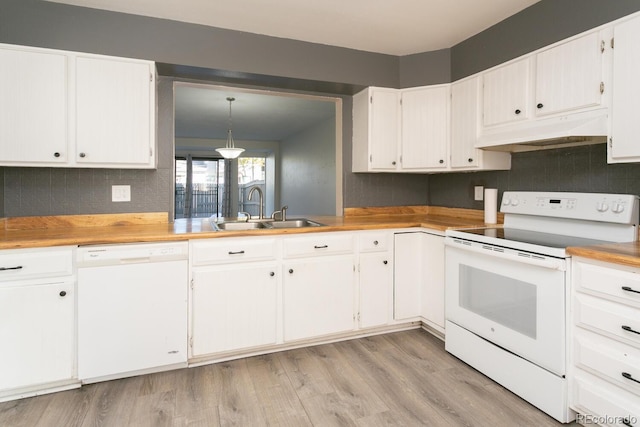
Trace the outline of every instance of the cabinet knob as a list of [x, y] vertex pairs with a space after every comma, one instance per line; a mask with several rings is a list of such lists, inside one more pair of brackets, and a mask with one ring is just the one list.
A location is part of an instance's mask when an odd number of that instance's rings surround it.
[[58, 158], [59, 157], [62, 155], [58, 152], [55, 152], [54, 155], [54, 157]]
[[442, 160], [441, 158], [439, 161], [440, 164], [443, 164], [444, 162], [443, 158]]
[[521, 110], [519, 109], [517, 109], [514, 111], [516, 115], [517, 115], [521, 114]]
[[396, 165], [396, 161], [392, 161], [392, 165], [396, 166], [394, 165]]
[[387, 259], [386, 261], [385, 259], [383, 262], [384, 265], [387, 265], [388, 263]]
[[79, 153], [79, 157], [84, 158], [86, 157], [86, 154], [84, 152], [80, 152], [82, 153]]
[[468, 162], [471, 163], [473, 162], [473, 158], [468, 158]]
[[539, 109], [543, 108], [544, 105], [542, 103], [538, 103], [537, 106], [538, 110]]
[[272, 271], [268, 274], [272, 277], [275, 276], [275, 272]]
[[289, 273], [291, 274], [295, 271], [293, 269], [289, 269]]
[[61, 297], [65, 297], [67, 294], [67, 292], [65, 291], [60, 291], [59, 296]]
[[373, 243], [376, 247], [379, 243], [377, 240], [374, 240]]

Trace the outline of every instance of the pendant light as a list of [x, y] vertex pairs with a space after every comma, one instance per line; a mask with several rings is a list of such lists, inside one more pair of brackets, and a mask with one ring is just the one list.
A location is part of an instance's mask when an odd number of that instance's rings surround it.
[[229, 101], [229, 110], [228, 129], [226, 145], [224, 148], [219, 148], [215, 150], [219, 153], [226, 159], [234, 159], [238, 157], [245, 150], [241, 148], [236, 148], [234, 142], [232, 132], [232, 120], [231, 105], [235, 98], [231, 97], [227, 97], [226, 100]]

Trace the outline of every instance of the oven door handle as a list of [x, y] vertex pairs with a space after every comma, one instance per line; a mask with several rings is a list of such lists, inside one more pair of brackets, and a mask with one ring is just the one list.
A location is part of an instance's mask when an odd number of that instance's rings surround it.
[[564, 259], [538, 256], [529, 253], [516, 251], [517, 250], [506, 249], [485, 244], [465, 241], [453, 238], [451, 239], [445, 238], [445, 245], [462, 250], [476, 253], [512, 261], [555, 270], [566, 271], [566, 263]]

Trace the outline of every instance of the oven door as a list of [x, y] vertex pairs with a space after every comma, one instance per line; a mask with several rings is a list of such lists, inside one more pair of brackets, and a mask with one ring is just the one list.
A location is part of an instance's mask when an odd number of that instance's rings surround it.
[[446, 269], [446, 316], [448, 320], [499, 346], [560, 376], [565, 375], [565, 295], [566, 263], [564, 259], [545, 257], [448, 237], [445, 239]]

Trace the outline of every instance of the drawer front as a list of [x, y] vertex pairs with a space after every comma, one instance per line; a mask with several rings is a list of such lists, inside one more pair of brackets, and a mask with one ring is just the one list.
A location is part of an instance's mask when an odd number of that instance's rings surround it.
[[0, 281], [11, 281], [46, 277], [67, 276], [73, 274], [73, 261], [74, 247], [55, 247], [57, 248], [35, 249], [28, 249], [6, 250], [0, 251]]
[[369, 232], [359, 233], [358, 238], [359, 248], [360, 252], [383, 252], [387, 251], [391, 249], [392, 235], [391, 233], [383, 232], [375, 231], [377, 232]]
[[213, 240], [192, 241], [192, 262], [194, 266], [201, 265], [228, 263], [239, 262], [272, 260], [277, 258], [277, 239], [271, 238], [221, 238]]
[[640, 349], [622, 343], [581, 329], [576, 330], [574, 345], [574, 364], [579, 367], [590, 371], [595, 374], [640, 396]]
[[311, 256], [346, 254], [354, 252], [354, 233], [315, 233], [311, 236], [286, 238], [284, 241], [284, 258]]
[[640, 307], [640, 274], [628, 271], [600, 266], [581, 262], [576, 262], [576, 277], [577, 289], [581, 289], [599, 294], [606, 297], [611, 297], [616, 300], [634, 305]]
[[612, 302], [583, 294], [577, 294], [574, 300], [574, 321], [577, 325], [600, 332], [610, 337], [620, 339], [628, 344], [640, 346], [640, 310], [629, 306]]
[[578, 412], [576, 419], [579, 423], [586, 425], [593, 424], [612, 426], [626, 426], [640, 427], [640, 401], [636, 396], [597, 378], [583, 371], [576, 371], [571, 392], [571, 407]]

